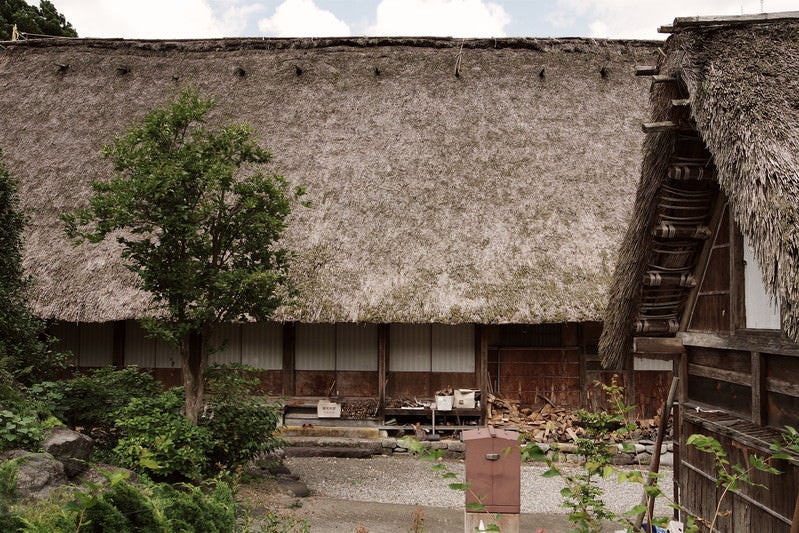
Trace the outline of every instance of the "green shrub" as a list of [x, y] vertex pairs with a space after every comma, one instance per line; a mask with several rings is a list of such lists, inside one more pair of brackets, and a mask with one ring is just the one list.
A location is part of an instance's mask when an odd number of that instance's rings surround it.
[[169, 531], [191, 533], [197, 532], [208, 533], [228, 533], [236, 530], [236, 504], [233, 493], [229, 485], [221, 481], [215, 481], [200, 485], [181, 484], [176, 487], [164, 484], [159, 485], [159, 499], [170, 502], [163, 509], [166, 518], [170, 525]]
[[197, 423], [208, 430], [213, 442], [209, 454], [209, 463], [212, 467], [223, 465], [229, 468], [244, 464], [262, 452], [269, 451], [280, 446], [282, 442], [273, 435], [281, 419], [283, 407], [279, 404], [267, 402], [263, 397], [255, 394], [260, 381], [257, 376], [258, 369], [242, 365], [213, 365], [206, 373], [208, 392], [207, 408]]
[[211, 438], [207, 429], [196, 426], [181, 414], [183, 403], [183, 388], [173, 388], [153, 398], [133, 398], [128, 405], [115, 412], [117, 419], [116, 425], [122, 435], [113, 451], [117, 464], [140, 472], [144, 472], [159, 478], [174, 478], [199, 479], [206, 468], [208, 451], [211, 447]]
[[112, 367], [105, 367], [49, 387], [47, 392], [50, 397], [60, 395], [63, 408], [63, 419], [69, 426], [87, 429], [100, 428], [108, 431], [114, 424], [114, 412], [128, 405], [135, 398], [152, 398], [160, 392], [161, 388], [151, 375], [134, 367], [128, 367], [124, 369], [116, 369]]
[[37, 450], [43, 437], [43, 431], [41, 423], [35, 414], [13, 412], [2, 408], [0, 411], [0, 451], [18, 448], [22, 449]]

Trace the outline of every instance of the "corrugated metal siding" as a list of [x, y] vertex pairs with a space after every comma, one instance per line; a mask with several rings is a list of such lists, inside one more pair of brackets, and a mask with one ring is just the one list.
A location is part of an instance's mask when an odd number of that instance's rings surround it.
[[217, 328], [209, 347], [211, 351], [209, 355], [209, 364], [236, 364], [241, 363], [241, 347], [240, 336], [241, 332], [239, 324], [223, 324]]
[[430, 372], [431, 368], [431, 329], [429, 324], [390, 324], [390, 371]]
[[159, 339], [155, 340], [155, 368], [180, 368], [181, 364], [180, 351], [178, 347], [175, 347]]
[[78, 365], [85, 367], [100, 367], [107, 366], [112, 364], [113, 339], [113, 323], [81, 324], [79, 328], [79, 334], [80, 344], [78, 360]]
[[49, 333], [58, 340], [54, 347], [58, 351], [70, 353], [72, 356], [69, 360], [70, 364], [77, 365], [80, 348], [80, 340], [78, 328], [75, 324], [62, 322], [55, 322], [49, 328]]
[[336, 357], [335, 350], [336, 346], [335, 341], [336, 328], [334, 324], [298, 324], [296, 330], [295, 370], [335, 370]]
[[639, 371], [673, 371], [673, 365], [672, 361], [658, 360], [638, 357], [634, 357], [634, 370]]
[[125, 326], [125, 366], [134, 365], [145, 368], [151, 368], [155, 367], [156, 361], [156, 339], [148, 338], [145, 331], [134, 321], [126, 321]]
[[433, 372], [475, 372], [475, 360], [474, 327], [470, 324], [449, 325], [439, 324], [432, 324], [432, 354], [431, 363]]
[[376, 371], [378, 366], [378, 336], [376, 324], [336, 324], [336, 369], [350, 371]]
[[278, 323], [249, 323], [240, 325], [241, 331], [241, 362], [246, 365], [262, 369], [273, 370], [278, 370], [282, 368], [283, 347], [282, 325]]

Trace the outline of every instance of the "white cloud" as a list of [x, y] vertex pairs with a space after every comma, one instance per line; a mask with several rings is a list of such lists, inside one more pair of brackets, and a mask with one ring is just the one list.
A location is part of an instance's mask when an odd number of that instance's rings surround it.
[[206, 0], [144, 0], [130, 1], [108, 0], [57, 0], [56, 7], [74, 27], [81, 37], [126, 38], [190, 38], [219, 37], [223, 36], [221, 25], [214, 19], [211, 8]]
[[464, 37], [502, 37], [506, 35], [505, 27], [509, 24], [510, 18], [503, 8], [496, 3], [479, 0], [382, 0], [378, 6], [376, 23], [366, 31], [368, 35], [391, 36], [441, 36]]
[[567, 28], [574, 24], [578, 19], [588, 27], [591, 37], [606, 38], [663, 39], [667, 36], [656, 32], [658, 27], [671, 24], [676, 17], [702, 16], [718, 15], [723, 16], [796, 10], [796, 0], [763, 0], [761, 9], [761, 0], [704, 0], [700, 2], [693, 0], [671, 0], [667, 2], [660, 0], [558, 0], [555, 8], [548, 16], [548, 20], [557, 28]]
[[222, 20], [218, 21], [224, 32], [224, 36], [240, 36], [245, 34], [246, 28], [252, 19], [256, 19], [260, 12], [265, 11], [266, 8], [260, 3], [243, 3], [236, 0], [217, 0], [214, 5], [218, 6], [215, 12], [216, 16]]
[[320, 9], [313, 0], [284, 0], [276, 9], [272, 17], [264, 18], [259, 21], [258, 26], [260, 30], [271, 36], [284, 37], [314, 37], [347, 36], [351, 34], [349, 26], [329, 11]]

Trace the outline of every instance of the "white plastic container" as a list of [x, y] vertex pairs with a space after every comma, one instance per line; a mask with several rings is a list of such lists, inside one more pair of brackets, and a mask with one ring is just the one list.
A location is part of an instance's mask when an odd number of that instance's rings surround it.
[[436, 410], [443, 411], [452, 411], [454, 398], [452, 395], [441, 395], [435, 397], [435, 404]]

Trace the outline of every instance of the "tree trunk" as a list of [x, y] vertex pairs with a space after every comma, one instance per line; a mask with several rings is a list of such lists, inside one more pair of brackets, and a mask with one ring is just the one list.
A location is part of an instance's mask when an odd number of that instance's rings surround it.
[[183, 379], [185, 394], [185, 415], [192, 423], [196, 424], [203, 405], [204, 389], [204, 382], [203, 375], [206, 367], [206, 363], [203, 351], [202, 336], [199, 331], [192, 331], [181, 341], [181, 355]]

